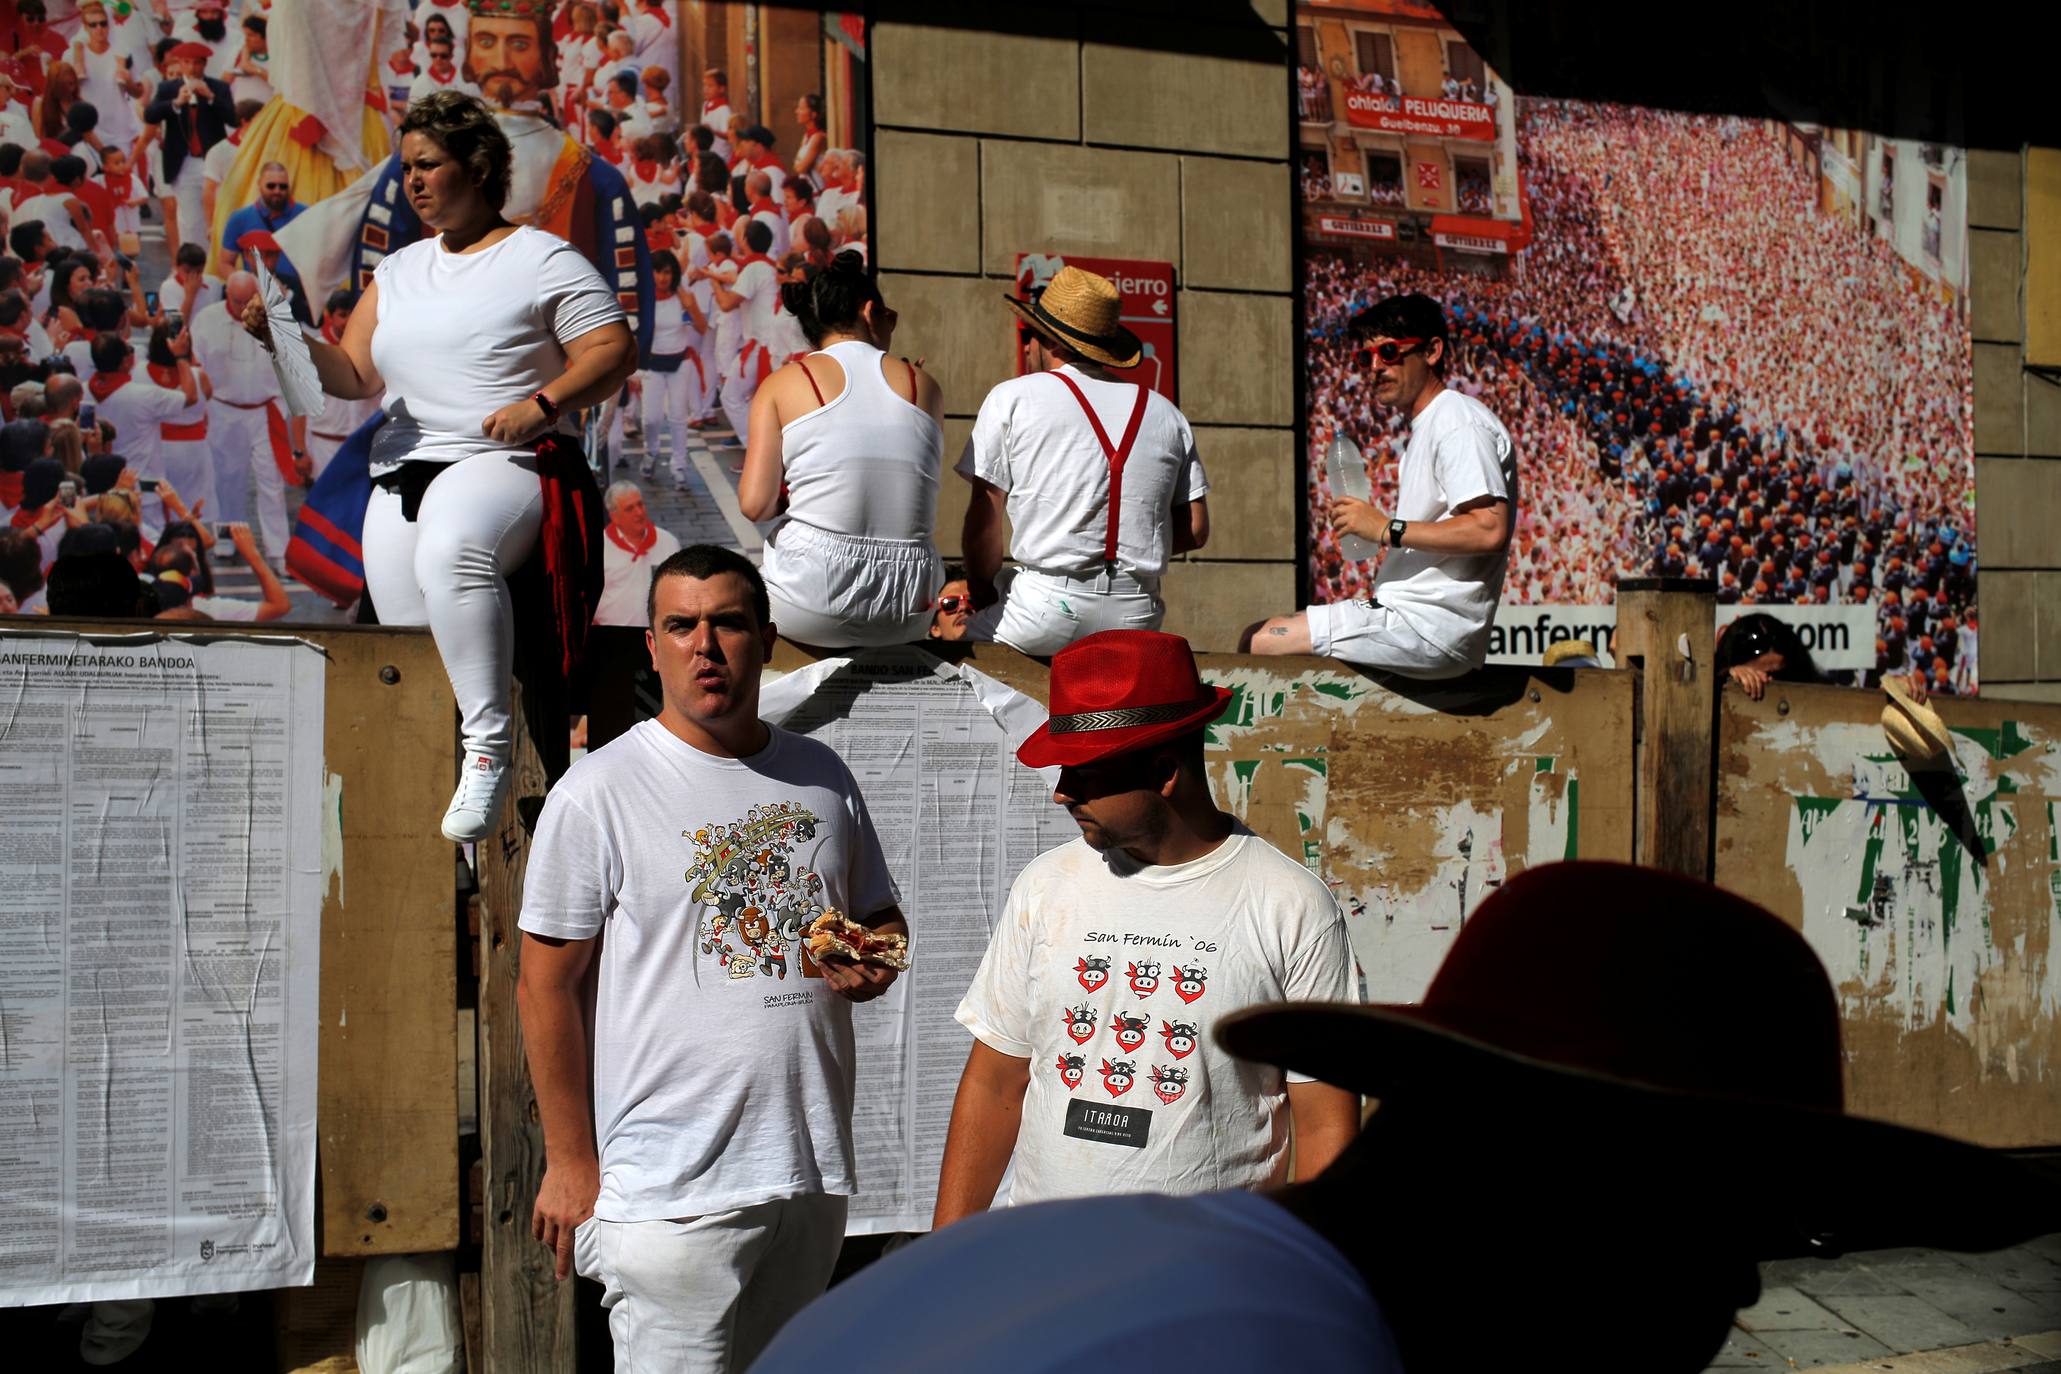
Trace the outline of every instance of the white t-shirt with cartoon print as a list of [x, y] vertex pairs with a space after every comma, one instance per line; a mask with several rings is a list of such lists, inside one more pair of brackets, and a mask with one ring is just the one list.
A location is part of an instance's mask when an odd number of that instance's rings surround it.
[[1094, 1194], [1255, 1189], [1286, 1182], [1289, 1160], [1288, 1076], [1275, 1067], [1233, 1059], [1210, 1037], [1214, 1022], [1234, 1010], [1279, 1000], [1358, 1000], [1355, 964], [1342, 913], [1323, 881], [1241, 826], [1214, 851], [1185, 865], [1141, 866], [1120, 850], [1105, 855], [1076, 839], [1033, 860], [1018, 876], [957, 1020], [1001, 1054], [1030, 1059], [1030, 1077], [1013, 1158], [1011, 1205]]
[[594, 1215], [622, 1223], [694, 1216], [805, 1194], [852, 1195], [856, 1186], [852, 1129], [855, 1062], [852, 1005], [829, 989], [799, 945], [799, 931], [827, 906], [864, 918], [900, 900], [858, 788], [845, 764], [825, 744], [771, 726], [767, 747], [741, 760], [705, 754], [651, 719], [577, 762], [548, 794], [528, 864], [520, 929], [546, 937], [602, 940], [593, 1035], [594, 1112], [602, 1180]]

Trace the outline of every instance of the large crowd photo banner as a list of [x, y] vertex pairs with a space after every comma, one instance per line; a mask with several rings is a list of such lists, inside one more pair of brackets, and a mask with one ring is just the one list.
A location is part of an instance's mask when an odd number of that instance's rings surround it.
[[1619, 577], [1696, 576], [1716, 582], [1720, 619], [1759, 610], [1795, 624], [1821, 671], [1852, 680], [1919, 672], [1936, 692], [1973, 693], [1978, 684], [1972, 373], [1963, 149], [1813, 125], [1516, 95], [1433, 5], [1421, 0], [1301, 0], [1297, 7], [1298, 182], [1303, 242], [1311, 600], [1366, 597], [1379, 565], [1345, 558], [1329, 526], [1326, 457], [1334, 437], [1350, 438], [1366, 456], [1376, 504], [1392, 503], [1406, 429], [1351, 364], [1345, 325], [1355, 313], [1391, 293], [1423, 292], [1444, 304], [1453, 340], [1446, 380], [1495, 411], [1518, 446], [1521, 501], [1490, 661], [1534, 663], [1555, 639], [1592, 638], [1604, 649]]

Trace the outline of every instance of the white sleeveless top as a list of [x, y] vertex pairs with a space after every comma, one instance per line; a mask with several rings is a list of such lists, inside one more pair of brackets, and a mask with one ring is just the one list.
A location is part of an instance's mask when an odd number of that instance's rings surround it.
[[817, 409], [785, 425], [782, 431], [783, 466], [789, 490], [789, 518], [835, 534], [928, 544], [934, 527], [941, 471], [942, 431], [936, 420], [891, 385], [883, 371], [884, 354], [870, 344], [855, 340], [836, 343], [820, 352], [838, 363], [846, 379], [842, 390]]

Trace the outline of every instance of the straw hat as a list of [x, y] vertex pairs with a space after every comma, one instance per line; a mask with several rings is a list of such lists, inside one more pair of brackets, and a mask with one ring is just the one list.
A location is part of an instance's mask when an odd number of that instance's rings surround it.
[[1882, 710], [1881, 723], [1892, 749], [1907, 766], [1920, 768], [1950, 766], [1953, 755], [1952, 739], [1941, 717], [1928, 706], [1916, 700], [1904, 680], [1898, 677], [1884, 677], [1882, 685], [1891, 702]]
[[1041, 292], [1027, 302], [1005, 294], [1004, 301], [1035, 330], [1058, 345], [1117, 370], [1137, 366], [1143, 349], [1137, 337], [1121, 323], [1122, 295], [1106, 277], [1072, 266], [1060, 268]]

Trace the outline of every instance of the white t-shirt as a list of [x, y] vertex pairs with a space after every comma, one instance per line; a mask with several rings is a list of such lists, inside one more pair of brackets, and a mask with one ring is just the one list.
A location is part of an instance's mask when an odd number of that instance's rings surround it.
[[[159, 308], [167, 312], [177, 312], [183, 309], [185, 286], [175, 274], [164, 279], [159, 288]], [[207, 306], [224, 299], [225, 286], [221, 279], [209, 276], [203, 276], [200, 288], [195, 297], [194, 306], [194, 317]], [[226, 140], [217, 147], [228, 146]]]
[[[1062, 381], [1042, 373], [1006, 380], [987, 393], [955, 471], [987, 481], [1007, 494], [1012, 556], [1027, 567], [1060, 574], [1101, 569], [1109, 505], [1110, 463], [1078, 402]], [[1172, 549], [1171, 510], [1207, 495], [1208, 484], [1188, 421], [1169, 400], [1149, 391], [1146, 411], [1123, 471], [1117, 547], [1119, 566], [1141, 577], [1162, 577]], [[1070, 365], [1063, 369], [1092, 404], [1111, 443], [1120, 445], [1137, 393], [1135, 383], [1093, 379]]]
[[486, 249], [462, 255], [446, 252], [439, 236], [413, 243], [381, 260], [374, 273], [378, 297], [372, 356], [386, 387], [382, 405], [390, 419], [374, 440], [374, 467], [408, 461], [452, 462], [483, 452], [516, 452], [481, 433], [484, 418], [505, 406], [525, 400], [564, 372], [563, 344], [626, 316], [597, 270], [570, 242], [526, 225]]
[[201, 595], [190, 598], [189, 604], [197, 611], [216, 621], [255, 622], [262, 603], [247, 599]]
[[163, 476], [162, 423], [179, 419], [189, 406], [182, 392], [157, 385], [144, 374], [139, 364], [129, 380], [96, 400], [97, 418], [115, 425], [122, 458], [143, 479]]
[[246, 332], [223, 300], [198, 310], [188, 324], [191, 340], [193, 362], [204, 369], [211, 383], [214, 401], [247, 409], [278, 399], [282, 393], [267, 350]]
[[798, 931], [828, 905], [863, 918], [899, 900], [857, 784], [828, 746], [774, 727], [766, 748], [744, 760], [705, 755], [652, 719], [575, 763], [547, 798], [530, 856], [520, 928], [533, 934], [580, 941], [603, 933], [593, 1031], [593, 1097], [602, 1179], [595, 1215], [622, 1223], [696, 1216], [808, 1193], [849, 1195], [856, 1189], [852, 1135], [855, 1057], [851, 1004], [829, 989], [799, 946]]
[[[1459, 506], [1484, 495], [1508, 499], [1516, 507], [1518, 484], [1515, 448], [1504, 425], [1481, 402], [1448, 387], [1415, 417], [1398, 471], [1397, 518], [1412, 522], [1445, 520]], [[1386, 551], [1373, 587], [1374, 600], [1395, 610], [1424, 639], [1474, 668], [1483, 663], [1507, 565], [1507, 549], [1488, 555], [1443, 555], [1403, 548]]]
[[1209, 1028], [1230, 1011], [1286, 999], [1358, 1001], [1354, 959], [1341, 911], [1323, 881], [1240, 826], [1217, 850], [1183, 865], [1141, 866], [1119, 849], [1105, 856], [1078, 839], [1037, 857], [1018, 875], [957, 1020], [996, 1052], [1032, 1061], [1012, 1166], [1011, 1205], [1093, 1194], [1143, 1192], [1182, 1194], [1271, 1186], [1287, 1180], [1290, 1119], [1284, 1072], [1278, 1068], [1235, 1059], [1216, 1047]]
[[424, 66], [413, 79], [408, 91], [407, 102], [411, 105], [439, 91], [454, 90], [477, 96], [480, 92], [475, 84], [465, 79], [460, 68], [454, 60], [453, 68], [447, 79], [439, 80], [428, 65]]
[[663, 528], [655, 528], [653, 545], [639, 556], [617, 541], [612, 524], [605, 530], [602, 543], [604, 587], [594, 619], [596, 624], [645, 628], [649, 623], [646, 611], [652, 571], [681, 548], [678, 538]]
[[769, 348], [773, 338], [773, 307], [778, 297], [780, 284], [776, 273], [770, 262], [755, 260], [743, 266], [731, 291], [744, 300], [734, 313], [738, 316], [743, 340]]
[[212, 181], [219, 185], [226, 180], [240, 152], [240, 139], [234, 142], [224, 137], [208, 148], [202, 159], [203, 182]]

